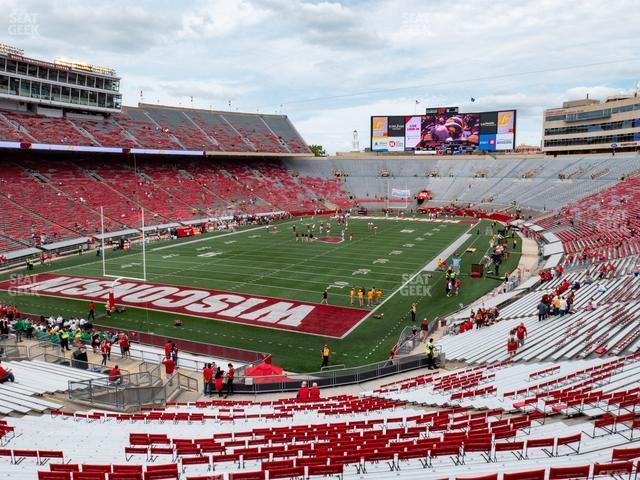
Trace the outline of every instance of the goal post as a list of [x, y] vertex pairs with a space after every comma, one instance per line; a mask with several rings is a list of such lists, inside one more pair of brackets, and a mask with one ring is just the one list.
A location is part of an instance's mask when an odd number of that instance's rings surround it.
[[[114, 279], [113, 289], [119, 279], [146, 282], [147, 278], [146, 246], [147, 240], [145, 224], [145, 213], [144, 208], [140, 208], [140, 223], [139, 228], [136, 224], [131, 230], [136, 230], [140, 232], [140, 236], [141, 252], [131, 253], [125, 255], [112, 258], [106, 258], [112, 250], [112, 246], [107, 244], [107, 239], [110, 232], [105, 231], [105, 222], [104, 207], [100, 206], [101, 236], [101, 252], [102, 274], [104, 278]], [[136, 266], [141, 266], [141, 271], [139, 271], [140, 276], [126, 274], [124, 270]], [[141, 255], [140, 262], [129, 261], [131, 257], [135, 258]], [[108, 268], [118, 269], [110, 273]]]

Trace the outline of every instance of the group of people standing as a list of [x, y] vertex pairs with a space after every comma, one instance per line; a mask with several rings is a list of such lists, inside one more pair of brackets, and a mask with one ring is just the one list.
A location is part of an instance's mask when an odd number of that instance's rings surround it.
[[235, 373], [235, 369], [231, 363], [228, 364], [228, 369], [226, 372], [222, 370], [220, 366], [217, 366], [215, 362], [206, 364], [203, 370], [204, 396], [214, 396], [214, 390], [218, 393], [218, 397], [223, 397], [223, 389], [224, 391], [226, 386], [226, 393], [224, 396], [226, 398], [233, 393], [233, 384]]
[[352, 287], [350, 290], [350, 304], [353, 305], [357, 297], [358, 306], [365, 306], [365, 297], [366, 299], [366, 306], [372, 306], [377, 305], [381, 302], [383, 294], [382, 290], [379, 288], [373, 287], [367, 290], [363, 287], [358, 288]]

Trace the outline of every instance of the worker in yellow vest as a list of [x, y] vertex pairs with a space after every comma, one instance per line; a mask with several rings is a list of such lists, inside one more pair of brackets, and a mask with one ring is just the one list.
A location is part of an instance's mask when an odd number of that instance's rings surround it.
[[430, 339], [427, 343], [425, 351], [425, 353], [427, 356], [427, 365], [428, 369], [432, 370], [437, 368], [435, 364], [434, 358], [435, 354], [435, 347], [434, 340], [435, 339], [431, 338]]
[[326, 367], [330, 364], [329, 363], [330, 350], [327, 344], [325, 344], [322, 349], [322, 363], [321, 367]]

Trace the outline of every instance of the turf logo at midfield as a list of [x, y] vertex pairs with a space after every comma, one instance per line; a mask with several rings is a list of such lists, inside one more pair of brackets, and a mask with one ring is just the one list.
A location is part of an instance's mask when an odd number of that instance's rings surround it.
[[183, 286], [125, 280], [115, 281], [97, 278], [51, 274], [38, 274], [17, 280], [11, 279], [0, 282], [0, 290], [5, 290], [14, 295], [40, 295], [106, 303], [113, 288], [116, 304], [145, 309], [252, 325], [337, 338], [342, 338], [369, 313], [363, 309], [326, 305], [238, 293]]

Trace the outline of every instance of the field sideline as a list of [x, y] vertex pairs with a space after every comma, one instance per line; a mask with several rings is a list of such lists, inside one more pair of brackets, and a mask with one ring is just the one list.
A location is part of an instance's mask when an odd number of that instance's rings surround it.
[[[412, 302], [418, 303], [418, 319], [433, 318], [453, 311], [498, 285], [501, 280], [488, 278], [474, 280], [466, 276], [471, 265], [487, 251], [491, 222], [482, 222], [458, 250], [463, 251], [473, 243], [477, 252], [463, 254], [462, 289], [460, 296], [447, 298], [444, 294], [443, 274], [422, 272], [423, 268], [471, 227], [468, 223], [441, 223], [376, 219], [377, 235], [367, 227], [369, 220], [351, 219], [349, 228], [353, 233], [353, 240], [340, 241], [341, 232], [335, 220], [331, 220], [332, 234], [338, 243], [296, 242], [292, 227], [305, 231], [307, 224], [315, 224], [314, 235], [319, 236], [319, 222], [327, 223], [327, 218], [306, 218], [281, 222], [274, 234], [265, 227], [250, 227], [234, 234], [216, 233], [201, 237], [147, 245], [147, 282], [210, 291], [256, 303], [281, 301], [317, 311], [303, 321], [297, 331], [280, 330], [278, 325], [237, 323], [218, 315], [217, 319], [132, 307], [122, 314], [100, 319], [97, 323], [155, 333], [173, 338], [183, 338], [273, 353], [275, 363], [291, 370], [312, 371], [319, 368], [320, 349], [325, 342], [333, 348], [332, 363], [351, 366], [385, 359], [402, 328], [410, 323], [408, 311]], [[0, 298], [27, 312], [85, 316], [88, 301], [38, 296], [11, 296], [6, 292], [0, 292]], [[35, 273], [98, 278], [102, 277], [102, 263], [93, 254], [63, 259], [50, 267], [36, 266]], [[142, 277], [140, 248], [136, 247], [128, 252], [107, 252], [107, 274]], [[351, 286], [383, 289], [383, 303], [377, 307], [351, 307], [348, 293]], [[324, 288], [328, 288], [331, 312], [318, 305]], [[519, 255], [511, 255], [502, 271], [515, 269]], [[177, 317], [183, 318], [183, 327], [177, 328], [172, 324]], [[385, 316], [378, 320], [369, 314], [374, 309]], [[347, 313], [342, 324], [337, 313]]]

